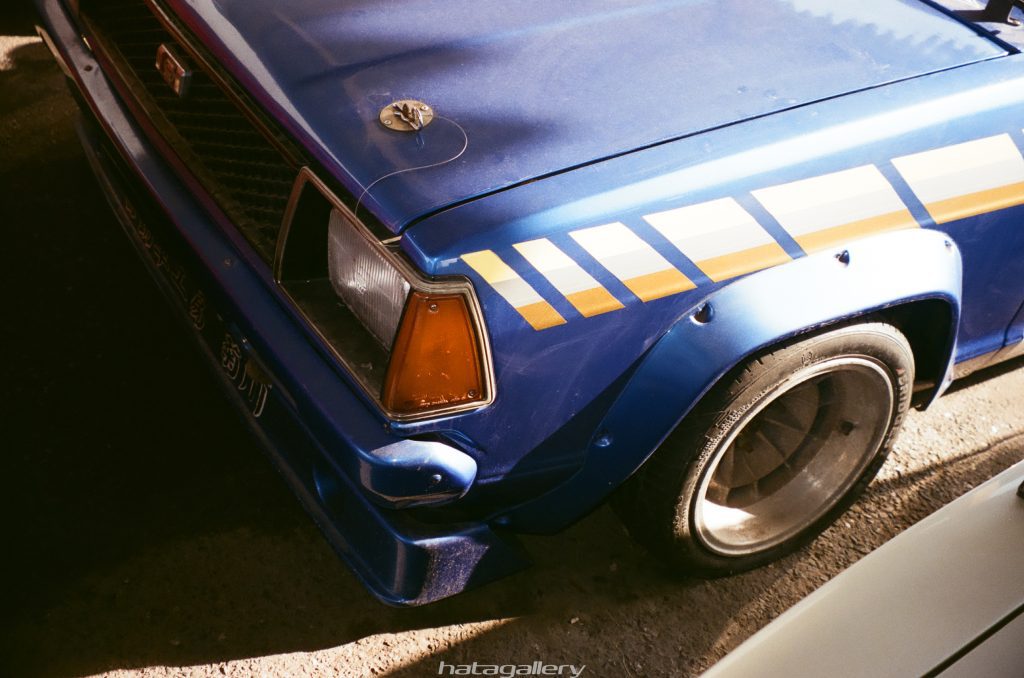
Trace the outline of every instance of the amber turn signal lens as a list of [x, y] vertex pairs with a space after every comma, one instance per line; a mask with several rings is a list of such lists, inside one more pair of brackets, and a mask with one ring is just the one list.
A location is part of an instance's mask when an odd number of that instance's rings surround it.
[[485, 386], [481, 352], [465, 297], [461, 295], [431, 295], [414, 291], [409, 297], [392, 350], [390, 363], [383, 387], [382, 405], [396, 414], [412, 414], [483, 399]]

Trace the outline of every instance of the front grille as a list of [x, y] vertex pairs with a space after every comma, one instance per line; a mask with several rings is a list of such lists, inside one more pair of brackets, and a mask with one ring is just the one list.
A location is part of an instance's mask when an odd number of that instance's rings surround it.
[[[229, 90], [225, 79], [204, 68], [212, 61], [191, 44], [182, 46], [143, 0], [81, 0], [81, 11], [91, 38], [112, 63], [120, 79], [158, 131], [200, 183], [266, 261], [272, 260], [278, 233], [301, 161], [301, 153], [247, 102], [243, 93]], [[178, 96], [155, 68], [159, 46], [172, 45], [189, 58], [193, 75], [185, 97]]]

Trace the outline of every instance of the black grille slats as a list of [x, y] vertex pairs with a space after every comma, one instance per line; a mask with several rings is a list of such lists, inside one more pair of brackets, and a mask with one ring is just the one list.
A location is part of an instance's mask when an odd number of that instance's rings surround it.
[[299, 155], [283, 138], [258, 125], [193, 57], [190, 61], [191, 81], [184, 97], [179, 97], [156, 69], [157, 50], [163, 44], [176, 46], [181, 53], [189, 54], [164, 26], [144, 0], [81, 0], [81, 12], [95, 41], [114, 64], [126, 86], [166, 141], [265, 260], [272, 261], [277, 238], [299, 165], [293, 158]]

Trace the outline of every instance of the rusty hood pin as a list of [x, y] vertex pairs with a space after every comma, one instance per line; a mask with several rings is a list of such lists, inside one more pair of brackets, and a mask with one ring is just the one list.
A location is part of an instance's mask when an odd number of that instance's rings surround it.
[[382, 109], [379, 114], [379, 122], [389, 129], [402, 132], [418, 132], [431, 123], [435, 115], [433, 109], [422, 101], [408, 99], [404, 99], [389, 104]]

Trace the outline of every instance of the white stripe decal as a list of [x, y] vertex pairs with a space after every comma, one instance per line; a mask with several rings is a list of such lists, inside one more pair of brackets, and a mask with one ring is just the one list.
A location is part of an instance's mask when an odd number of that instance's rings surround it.
[[697, 261], [717, 257], [775, 242], [755, 219], [732, 198], [727, 198], [647, 215], [643, 218], [675, 245], [692, 260]]
[[1024, 158], [1009, 134], [995, 136], [893, 159], [893, 163], [938, 224], [1000, 209], [1024, 202]]
[[731, 197], [648, 215], [643, 218], [716, 282], [788, 261], [789, 257], [757, 221]]
[[563, 252], [548, 239], [538, 239], [513, 245], [517, 251], [534, 267], [585, 316], [589, 317], [610, 311], [623, 308], [622, 304], [577, 263]]
[[483, 278], [501, 296], [520, 313], [534, 329], [539, 330], [566, 323], [564, 318], [506, 263], [490, 249], [477, 252], [465, 254], [460, 257]]
[[514, 247], [564, 295], [570, 294], [598, 287], [599, 283], [585, 271], [573, 260], [556, 247], [550, 240], [543, 239], [514, 244]]
[[753, 195], [761, 203], [808, 253], [848, 240], [883, 231], [917, 226], [916, 222], [896, 192], [874, 164], [852, 169], [754, 191]]
[[692, 289], [696, 286], [651, 246], [623, 224], [617, 222], [610, 224], [574, 231], [569, 234], [585, 249], [639, 298], [645, 302]]
[[625, 280], [665, 270], [671, 268], [671, 264], [648, 244], [623, 224], [617, 222], [610, 224], [574, 231], [569, 234], [585, 249], [620, 280]]

